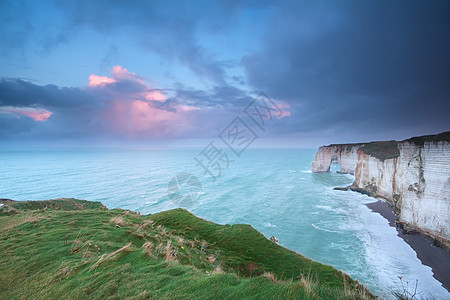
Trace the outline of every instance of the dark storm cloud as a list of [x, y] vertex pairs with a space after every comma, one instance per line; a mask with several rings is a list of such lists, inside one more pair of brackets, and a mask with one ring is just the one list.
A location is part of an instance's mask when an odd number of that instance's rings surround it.
[[[4, 55], [16, 55], [23, 51], [21, 63], [26, 65], [26, 49], [42, 55], [51, 51], [62, 44], [66, 44], [80, 37], [84, 29], [93, 30], [103, 37], [125, 34], [134, 45], [158, 54], [166, 60], [182, 63], [197, 75], [214, 81], [223, 82], [226, 69], [230, 66], [231, 62], [218, 59], [209, 49], [209, 45], [205, 45], [198, 35], [199, 33], [227, 35], [234, 27], [236, 20], [236, 14], [247, 8], [260, 6], [264, 3], [260, 1], [249, 1], [245, 3], [238, 1], [112, 1], [103, 0], [93, 1], [88, 0], [72, 1], [44, 1], [38, 4], [31, 1], [2, 1], [0, 34], [0, 53]], [[106, 63], [115, 51], [113, 45], [102, 63]]]
[[60, 88], [54, 85], [39, 86], [30, 82], [18, 79], [2, 79], [0, 82], [0, 106], [31, 107], [35, 107], [52, 108], [57, 107], [69, 109], [69, 108], [78, 107], [92, 102], [92, 96], [78, 88]]
[[242, 8], [256, 6], [257, 2], [244, 4], [238, 1], [197, 1], [193, 2], [187, 1], [93, 1], [65, 1], [57, 4], [69, 22], [66, 26], [72, 30], [86, 26], [106, 35], [112, 35], [120, 33], [126, 33], [142, 47], [156, 53], [169, 60], [176, 60], [187, 66], [198, 76], [223, 83], [226, 69], [230, 66], [230, 62], [216, 59], [214, 55], [207, 50], [208, 46], [198, 40], [198, 33], [203, 32], [219, 34], [223, 34], [227, 32], [226, 28], [233, 28], [236, 13]]
[[[16, 138], [25, 137], [47, 139], [88, 135], [95, 135], [104, 132], [104, 130], [99, 122], [98, 115], [102, 108], [106, 106], [104, 100], [107, 97], [102, 97], [87, 92], [78, 88], [61, 88], [54, 85], [39, 86], [30, 82], [18, 79], [2, 79], [0, 82], [0, 135], [3, 137]], [[5, 112], [9, 107], [20, 109], [44, 109], [52, 113], [47, 121], [38, 122], [27, 116], [22, 114], [14, 116]]]
[[[183, 122], [168, 124], [164, 131], [173, 136], [211, 136], [250, 101], [248, 90], [264, 91], [273, 98], [287, 103], [292, 117], [279, 119], [270, 134], [329, 133], [344, 136], [349, 132], [382, 137], [384, 133], [396, 130], [402, 138], [420, 134], [449, 130], [450, 92], [450, 1], [266, 1], [82, 1], [47, 1], [37, 5], [32, 2], [2, 1], [0, 33], [1, 50], [7, 54], [28, 57], [58, 50], [63, 43], [82, 41], [85, 35], [111, 44], [101, 63], [105, 68], [127, 47], [140, 47], [145, 54], [153, 52], [170, 71], [184, 73], [180, 63], [197, 75], [205, 88], [189, 88], [180, 84], [172, 89], [158, 90], [141, 83], [145, 79], [129, 72], [126, 78], [119, 78], [105, 87], [67, 88], [52, 85], [42, 86], [20, 79], [4, 79], [0, 81], [0, 107], [16, 107], [45, 109], [53, 113], [46, 122], [36, 122], [27, 116], [18, 117], [4, 112], [0, 114], [0, 131], [13, 135], [19, 133], [39, 136], [111, 134], [101, 114], [115, 102], [137, 100], [147, 102], [141, 108], [160, 109], [163, 115], [185, 112]], [[213, 44], [222, 38], [227, 41], [248, 43], [234, 53], [235, 44], [226, 45], [224, 59], [214, 51], [220, 52], [219, 46]], [[146, 99], [145, 92], [164, 93], [165, 101]], [[261, 30], [254, 37], [246, 36], [252, 26]], [[80, 48], [89, 50], [96, 45], [80, 43]], [[261, 18], [250, 17], [257, 11], [264, 11]], [[248, 52], [236, 66], [244, 50]], [[246, 76], [241, 76], [243, 66]]]
[[380, 131], [395, 127], [413, 131], [419, 128], [434, 131], [449, 129], [450, 91], [450, 1], [354, 1], [324, 2], [320, 1], [304, 2], [293, 1], [280, 4], [272, 21], [272, 26], [262, 42], [261, 50], [243, 58], [249, 82], [257, 88], [267, 91], [271, 96], [290, 102], [295, 110], [287, 128], [299, 132], [333, 128], [337, 131], [351, 128]]
[[170, 97], [164, 102], [158, 104], [164, 107], [170, 108], [174, 104], [189, 105], [203, 110], [212, 109], [227, 109], [227, 113], [236, 110], [242, 110], [252, 99], [245, 91], [229, 85], [225, 84], [215, 86], [208, 91], [184, 87], [183, 85], [179, 85], [177, 89], [173, 90], [174, 95]]
[[13, 116], [9, 114], [4, 114], [0, 113], [0, 138], [14, 136], [18, 134], [25, 133], [30, 131], [38, 125], [30, 118], [24, 118], [19, 121]]

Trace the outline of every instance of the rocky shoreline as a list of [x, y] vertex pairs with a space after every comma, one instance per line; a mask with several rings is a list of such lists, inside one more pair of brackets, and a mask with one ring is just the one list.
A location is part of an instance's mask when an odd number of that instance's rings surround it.
[[378, 213], [388, 220], [390, 227], [396, 227], [399, 236], [416, 252], [417, 256], [423, 264], [432, 268], [433, 275], [450, 293], [450, 253], [444, 249], [436, 245], [435, 241], [427, 237], [407, 231], [402, 227], [400, 223], [396, 222], [397, 216], [394, 211], [393, 207], [388, 201], [379, 200], [375, 202], [366, 204], [366, 206], [374, 212]]

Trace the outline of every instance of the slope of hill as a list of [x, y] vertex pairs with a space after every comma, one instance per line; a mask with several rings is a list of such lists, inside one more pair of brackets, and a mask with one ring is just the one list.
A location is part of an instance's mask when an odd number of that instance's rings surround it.
[[177, 209], [144, 216], [131, 211], [115, 209], [109, 210], [100, 203], [73, 199], [56, 199], [58, 200], [21, 202], [0, 200], [0, 284], [0, 299], [121, 299], [125, 298], [136, 299], [320, 299], [373, 299], [373, 295], [363, 286], [345, 274], [329, 266], [315, 262], [272, 242], [248, 225], [220, 225], [201, 219], [182, 209]]

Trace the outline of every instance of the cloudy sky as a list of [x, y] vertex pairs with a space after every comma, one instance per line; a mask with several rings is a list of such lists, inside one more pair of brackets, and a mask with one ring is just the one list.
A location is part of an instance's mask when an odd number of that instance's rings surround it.
[[262, 137], [265, 143], [299, 147], [333, 143], [405, 138], [450, 130], [450, 1], [199, 1], [34, 1], [0, 0], [0, 144], [42, 143], [57, 144], [136, 144], [193, 143], [216, 137], [261, 92], [266, 93], [283, 112], [275, 118]]

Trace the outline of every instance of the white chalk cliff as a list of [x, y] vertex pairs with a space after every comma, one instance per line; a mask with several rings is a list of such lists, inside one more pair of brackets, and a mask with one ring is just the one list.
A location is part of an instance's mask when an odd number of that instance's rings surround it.
[[346, 145], [336, 145], [324, 146], [320, 147], [311, 165], [311, 172], [329, 172], [331, 163], [337, 162], [341, 167], [341, 173], [349, 173], [354, 174], [357, 162], [357, 151], [364, 144], [350, 144]]
[[332, 162], [338, 162], [341, 166], [341, 172], [354, 173], [355, 179], [350, 188], [358, 191], [365, 192], [375, 197], [381, 197], [391, 202], [399, 216], [399, 222], [404, 225], [407, 230], [415, 231], [439, 240], [446, 248], [450, 250], [450, 132], [445, 132], [438, 135], [412, 138], [401, 142], [392, 141], [361, 144], [333, 145], [320, 147], [311, 165], [312, 172], [328, 172]]

